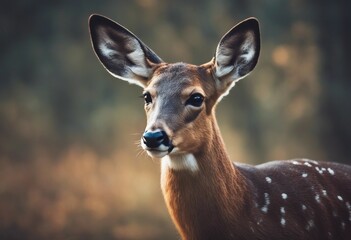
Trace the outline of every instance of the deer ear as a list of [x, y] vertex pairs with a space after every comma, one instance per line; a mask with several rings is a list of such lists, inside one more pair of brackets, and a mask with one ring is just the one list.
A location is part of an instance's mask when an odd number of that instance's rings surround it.
[[153, 66], [163, 61], [148, 47], [132, 33], [122, 26], [105, 17], [97, 15], [92, 15], [89, 19], [89, 24], [91, 40], [93, 48], [97, 56], [105, 68], [114, 76], [121, 79], [140, 86], [145, 87], [149, 78], [153, 72]]
[[249, 18], [236, 25], [223, 36], [218, 45], [216, 50], [214, 62], [214, 73], [216, 77], [220, 82], [220, 85], [226, 89], [224, 90], [229, 90], [234, 84], [236, 82], [252, 71], [258, 61], [260, 49], [260, 41], [259, 24], [256, 18]]

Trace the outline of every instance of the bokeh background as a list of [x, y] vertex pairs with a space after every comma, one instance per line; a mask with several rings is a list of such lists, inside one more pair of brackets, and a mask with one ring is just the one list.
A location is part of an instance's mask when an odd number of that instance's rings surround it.
[[0, 18], [0, 239], [180, 239], [166, 211], [159, 185], [160, 163], [145, 156], [137, 144], [145, 122], [141, 89], [114, 78], [103, 69], [92, 51], [88, 34], [87, 21], [90, 14], [99, 13], [117, 21], [135, 33], [167, 62], [181, 61], [200, 64], [211, 60], [220, 37], [235, 24], [247, 17], [254, 16], [261, 20], [262, 50], [259, 64], [251, 75], [239, 83], [221, 103], [217, 111], [218, 120], [231, 158], [236, 161], [256, 164], [275, 159], [285, 159], [301, 157], [347, 163], [351, 163], [351, 67], [350, 63], [351, 47], [351, 2], [346, 0], [235, 0], [201, 1], [141, 0], [119, 1], [17, 0], [13, 1], [1, 1]]

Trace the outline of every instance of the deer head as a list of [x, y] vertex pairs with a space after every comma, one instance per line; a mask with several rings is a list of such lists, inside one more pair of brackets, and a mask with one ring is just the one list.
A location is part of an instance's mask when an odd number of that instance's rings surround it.
[[199, 151], [205, 146], [210, 147], [216, 126], [214, 111], [216, 105], [238, 81], [250, 73], [257, 63], [260, 50], [260, 38], [258, 21], [254, 18], [250, 18], [240, 23], [227, 32], [220, 41], [216, 49], [214, 58], [209, 62], [199, 66], [183, 63], [166, 63], [130, 31], [118, 24], [104, 17], [97, 15], [92, 15], [89, 22], [92, 44], [96, 54], [102, 64], [113, 76], [139, 86], [143, 88], [143, 94], [145, 102], [145, 110], [147, 117], [147, 124], [141, 140], [141, 146], [151, 157], [160, 158], [167, 156], [188, 156]]

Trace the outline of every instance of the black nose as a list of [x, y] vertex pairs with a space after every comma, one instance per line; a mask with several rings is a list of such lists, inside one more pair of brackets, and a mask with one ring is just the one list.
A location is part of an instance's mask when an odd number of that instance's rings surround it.
[[149, 148], [156, 148], [163, 144], [166, 146], [169, 146], [169, 139], [167, 135], [164, 131], [147, 131], [143, 134], [143, 138], [142, 138], [145, 145]]

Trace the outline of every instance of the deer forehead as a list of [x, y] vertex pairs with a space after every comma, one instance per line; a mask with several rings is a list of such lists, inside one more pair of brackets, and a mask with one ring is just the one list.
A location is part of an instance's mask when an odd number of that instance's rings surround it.
[[196, 92], [206, 96], [206, 89], [208, 89], [206, 82], [202, 81], [203, 77], [201, 76], [203, 71], [200, 67], [193, 65], [182, 63], [176, 63], [170, 64], [161, 65], [155, 72], [148, 85], [144, 90], [152, 94], [157, 95], [165, 95], [163, 96], [172, 95], [177, 95], [181, 97], [187, 97]]

